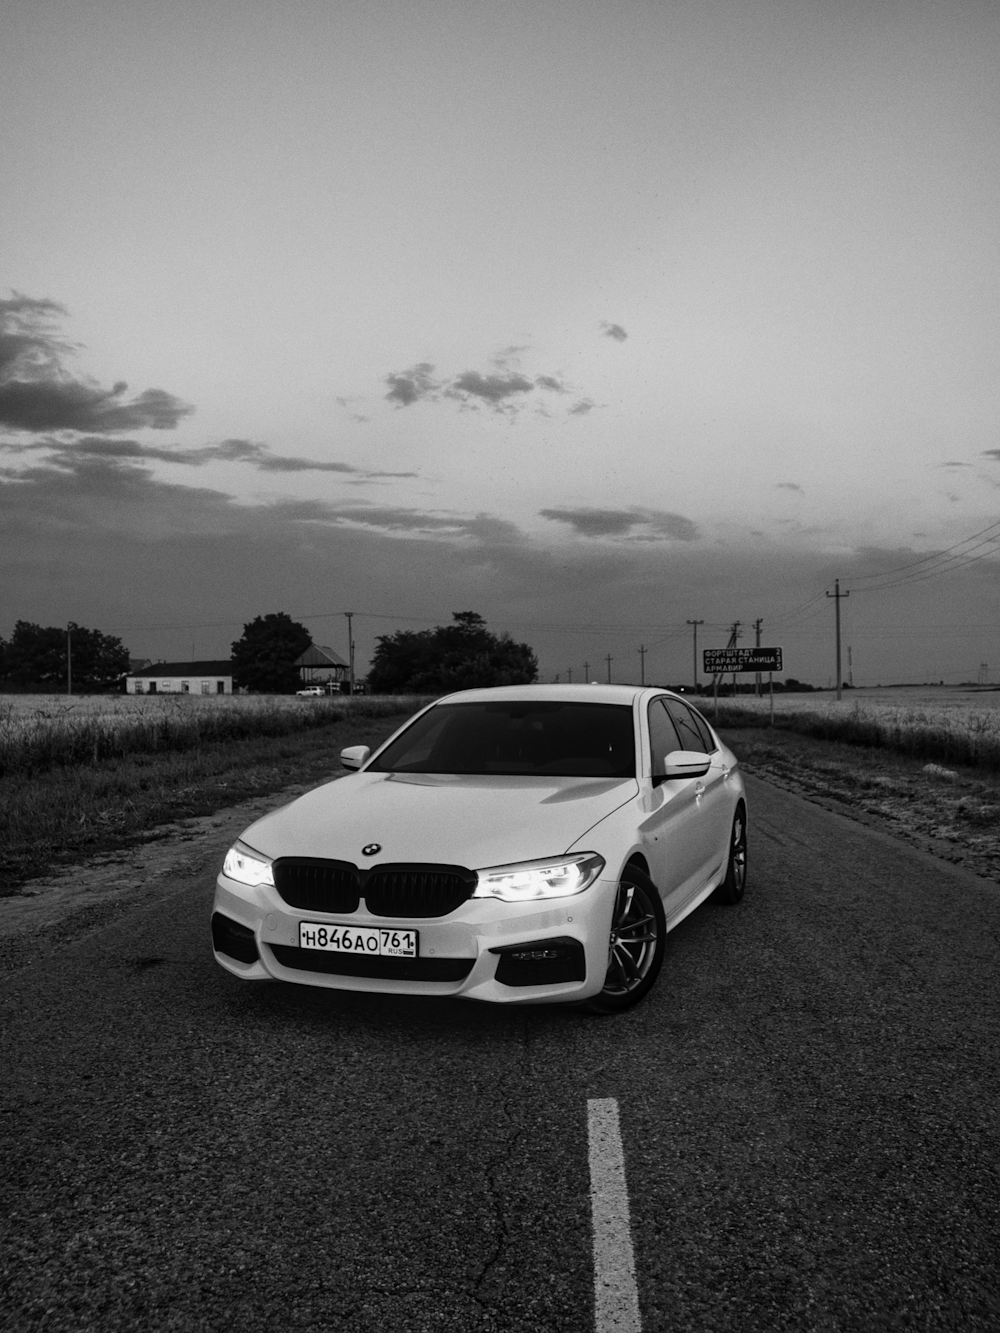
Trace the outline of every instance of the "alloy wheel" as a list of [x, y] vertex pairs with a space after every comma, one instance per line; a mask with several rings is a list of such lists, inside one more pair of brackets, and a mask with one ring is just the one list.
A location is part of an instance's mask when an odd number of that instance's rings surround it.
[[639, 884], [623, 879], [618, 887], [609, 943], [608, 970], [603, 993], [607, 996], [624, 997], [642, 986], [654, 961], [659, 933], [656, 914], [647, 890]]

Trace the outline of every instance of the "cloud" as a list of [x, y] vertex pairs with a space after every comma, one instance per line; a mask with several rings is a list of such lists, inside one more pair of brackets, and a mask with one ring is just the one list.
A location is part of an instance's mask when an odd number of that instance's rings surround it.
[[982, 456], [991, 458], [995, 461], [1000, 462], [1000, 448], [993, 449], [982, 451]]
[[800, 494], [804, 494], [803, 488], [796, 483], [784, 482], [782, 483], [777, 483], [775, 488], [786, 490]]
[[423, 511], [400, 506], [381, 506], [372, 504], [336, 505], [315, 505], [312, 521], [339, 526], [348, 524], [379, 532], [385, 535], [434, 536], [440, 539], [470, 539], [476, 542], [488, 541], [492, 543], [511, 544], [524, 542], [525, 534], [514, 524], [485, 513], [470, 516], [447, 511]]
[[413, 478], [420, 475], [414, 472], [371, 471], [338, 461], [323, 461], [295, 456], [287, 456], [273, 453], [264, 445], [255, 442], [237, 439], [229, 439], [216, 446], [207, 446], [201, 449], [188, 451], [193, 457], [191, 461], [202, 462], [217, 458], [222, 460], [247, 462], [266, 472], [290, 473], [308, 471], [328, 472], [364, 478]]
[[12, 453], [46, 452], [55, 466], [72, 467], [74, 459], [85, 457], [134, 462], [154, 461], [199, 467], [213, 461], [245, 463], [265, 472], [292, 473], [309, 471], [328, 472], [359, 479], [415, 478], [419, 473], [372, 471], [337, 461], [326, 461], [274, 454], [264, 444], [240, 439], [227, 439], [217, 444], [191, 448], [149, 445], [134, 439], [96, 436], [82, 436], [71, 440], [49, 437], [26, 444], [0, 443], [0, 447]]
[[[33, 506], [51, 514], [65, 508], [71, 496], [93, 505], [96, 516], [89, 520], [112, 528], [131, 528], [130, 515], [143, 514], [137, 530], [147, 523], [156, 528], [177, 524], [184, 497], [190, 502], [181, 528], [200, 524], [199, 514], [206, 505], [213, 510], [207, 528], [217, 525], [222, 533], [242, 514], [250, 513], [272, 518], [278, 514], [287, 524], [361, 528], [389, 536], [434, 536], [446, 540], [524, 542], [524, 534], [514, 525], [484, 513], [472, 515], [446, 511], [432, 511], [358, 501], [346, 502], [281, 497], [253, 505], [242, 504], [226, 492], [162, 481], [143, 465], [148, 454], [132, 452], [130, 440], [85, 441], [91, 448], [67, 448], [23, 470], [0, 468], [0, 514], [15, 495], [25, 516]], [[206, 452], [242, 457], [246, 451], [232, 446], [263, 448], [244, 441], [229, 441]]]
[[166, 430], [175, 428], [181, 419], [193, 412], [193, 408], [163, 390], [150, 389], [129, 400], [122, 397], [128, 386], [122, 381], [108, 391], [89, 381], [79, 380], [66, 381], [10, 379], [0, 383], [0, 425], [12, 430], [35, 432], [59, 430], [111, 432], [147, 428]]
[[560, 507], [540, 510], [541, 516], [570, 525], [578, 535], [589, 538], [608, 537], [619, 537], [645, 541], [669, 539], [688, 542], [698, 539], [699, 533], [694, 523], [685, 517], [671, 512], [635, 507], [627, 509], [603, 509], [587, 507], [571, 508]]
[[389, 385], [389, 392], [384, 396], [387, 400], [394, 403], [397, 408], [409, 406], [420, 400], [437, 398], [441, 385], [431, 378], [434, 367], [431, 363], [421, 362], [405, 371], [389, 373], [384, 382]]
[[620, 324], [601, 321], [600, 327], [604, 336], [609, 337], [617, 341], [622, 342], [629, 338], [626, 331]]
[[[524, 347], [514, 346], [505, 349], [491, 361], [498, 371], [485, 373], [475, 369], [467, 369], [450, 378], [439, 379], [434, 377], [434, 365], [427, 362], [418, 363], [403, 371], [389, 373], [384, 381], [389, 387], [384, 397], [398, 409], [409, 407], [419, 402], [449, 399], [460, 403], [464, 410], [475, 410], [485, 407], [496, 413], [510, 417], [516, 416], [525, 406], [529, 395], [537, 390], [560, 394], [570, 393], [571, 387], [560, 376], [551, 374], [528, 375], [518, 367], [517, 360]], [[587, 405], [569, 411], [587, 411], [592, 404], [587, 400], [581, 400]]]
[[592, 400], [584, 398], [579, 400], [571, 407], [568, 410], [570, 415], [584, 415], [590, 412], [596, 405]]
[[[947, 468], [952, 469], [973, 467], [973, 465], [967, 462], [953, 461], [948, 461], [938, 465], [942, 468]], [[994, 451], [1000, 457], [1000, 450]]]
[[505, 411], [519, 395], [530, 393], [535, 387], [534, 382], [517, 371], [504, 375], [484, 375], [472, 369], [461, 373], [451, 382], [445, 391], [446, 396], [457, 399], [467, 404], [470, 399], [478, 398], [495, 410]]
[[143, 429], [170, 430], [195, 409], [162, 389], [152, 388], [126, 398], [128, 385], [121, 380], [108, 390], [89, 378], [74, 377], [63, 365], [63, 358], [74, 348], [56, 333], [54, 323], [67, 312], [54, 302], [17, 295], [0, 302], [0, 427], [20, 432], [38, 433], [48, 431], [113, 432]]

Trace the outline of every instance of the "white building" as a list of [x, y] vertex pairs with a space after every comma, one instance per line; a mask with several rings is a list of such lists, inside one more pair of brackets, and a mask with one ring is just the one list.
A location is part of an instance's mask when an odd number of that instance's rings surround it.
[[129, 673], [126, 679], [126, 693], [131, 694], [153, 694], [174, 693], [210, 695], [233, 693], [233, 663], [229, 660], [197, 661], [181, 663], [156, 663], [137, 671]]

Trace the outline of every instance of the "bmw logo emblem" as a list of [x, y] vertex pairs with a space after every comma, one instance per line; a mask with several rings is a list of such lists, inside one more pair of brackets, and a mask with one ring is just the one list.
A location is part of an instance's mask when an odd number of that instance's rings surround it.
[[381, 851], [381, 844], [377, 843], [369, 843], [363, 847], [362, 854], [366, 856], [372, 856]]

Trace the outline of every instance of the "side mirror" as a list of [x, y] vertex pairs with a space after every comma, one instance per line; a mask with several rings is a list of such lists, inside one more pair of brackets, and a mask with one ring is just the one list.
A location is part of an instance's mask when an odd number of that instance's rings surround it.
[[369, 746], [358, 745], [345, 748], [340, 753], [341, 764], [346, 770], [359, 770], [372, 754]]
[[692, 778], [704, 776], [708, 772], [710, 765], [710, 757], [704, 753], [680, 750], [676, 750], [666, 754], [664, 761], [664, 779]]

